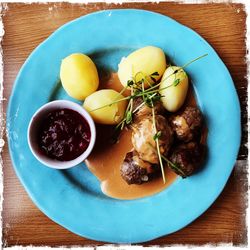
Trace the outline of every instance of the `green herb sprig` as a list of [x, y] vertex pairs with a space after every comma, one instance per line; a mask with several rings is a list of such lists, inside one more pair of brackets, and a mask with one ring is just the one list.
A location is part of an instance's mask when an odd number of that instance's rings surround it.
[[152, 112], [153, 126], [155, 134], [154, 133], [153, 139], [155, 140], [157, 152], [160, 165], [161, 169], [161, 171], [164, 185], [166, 182], [165, 174], [164, 170], [164, 167], [162, 161], [160, 150], [159, 141], [160, 136], [161, 138], [162, 132], [157, 130], [156, 123], [154, 107], [154, 105], [153, 101], [151, 101], [152, 107]]
[[165, 156], [161, 155], [161, 157], [168, 165], [168, 166], [174, 170], [175, 170], [183, 176], [185, 176], [185, 173], [179, 168], [177, 164], [175, 164], [166, 158]]
[[[135, 99], [135, 98], [144, 96], [147, 94], [159, 93], [161, 91], [168, 88], [173, 86], [177, 86], [180, 82], [179, 78], [178, 80], [177, 78], [172, 84], [163, 88], [157, 89], [160, 85], [160, 83], [158, 83], [155, 85], [145, 90], [139, 89], [138, 86], [138, 82], [137, 82], [133, 80], [129, 80], [126, 87], [124, 87], [125, 90], [123, 90], [119, 93], [123, 93], [127, 88], [133, 86], [137, 86], [134, 88], [138, 91], [133, 92], [135, 93], [131, 95], [114, 101], [110, 103], [97, 108], [89, 111], [90, 112], [91, 112], [107, 107], [122, 101], [126, 100]], [[161, 80], [161, 81], [165, 81], [166, 80], [171, 76], [178, 73], [179, 71], [179, 70], [183, 69], [188, 66], [192, 63], [208, 55], [209, 54], [203, 54], [205, 55], [200, 56], [185, 64], [183, 66], [176, 70], [167, 77]], [[158, 72], [154, 72], [153, 74], [157, 73]], [[142, 74], [144, 73], [140, 72], [138, 73], [142, 73]]]
[[[128, 80], [127, 84], [119, 93], [118, 97], [121, 95], [129, 88], [131, 89], [131, 95], [123, 98], [117, 99], [110, 103], [92, 110], [89, 112], [91, 112], [107, 107], [125, 100], [128, 100], [128, 104], [124, 116], [120, 122], [115, 128], [117, 130], [123, 130], [125, 126], [131, 124], [133, 121], [133, 114], [139, 110], [143, 105], [149, 106], [152, 110], [153, 126], [155, 134], [154, 134], [153, 138], [156, 144], [156, 149], [158, 156], [162, 174], [164, 184], [166, 181], [162, 159], [167, 162], [168, 166], [185, 176], [184, 172], [175, 164], [168, 160], [165, 156], [161, 155], [160, 151], [159, 140], [163, 132], [157, 130], [156, 125], [154, 105], [163, 96], [159, 93], [162, 91], [173, 86], [176, 87], [180, 82], [179, 78], [176, 79], [176, 75], [180, 70], [182, 70], [194, 62], [208, 55], [207, 53], [192, 60], [180, 67], [172, 73], [165, 78], [161, 79], [161, 83], [156, 81], [155, 76], [159, 76], [159, 72], [155, 72], [148, 76], [147, 76], [142, 72], [137, 72], [134, 77], [130, 80]], [[175, 75], [173, 83], [163, 88], [159, 88], [160, 84], [167, 79], [173, 75]], [[142, 97], [143, 102], [133, 110], [133, 104], [134, 98]], [[143, 76], [142, 80], [137, 81], [138, 74]], [[148, 79], [149, 77], [154, 83], [153, 87]], [[145, 82], [151, 87], [145, 89]]]

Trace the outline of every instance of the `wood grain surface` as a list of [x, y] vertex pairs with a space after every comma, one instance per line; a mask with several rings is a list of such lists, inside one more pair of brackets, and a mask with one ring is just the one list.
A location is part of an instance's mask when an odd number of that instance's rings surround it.
[[[171, 17], [193, 29], [201, 35], [213, 46], [227, 66], [232, 76], [240, 99], [242, 112], [242, 144], [237, 163], [227, 184], [222, 193], [212, 206], [201, 216], [187, 227], [173, 234], [142, 244], [143, 246], [158, 245], [183, 244], [193, 244], [197, 245], [211, 243], [211, 244], [228, 243], [235, 245], [247, 245], [247, 231], [245, 219], [246, 201], [246, 194], [248, 187], [246, 174], [247, 164], [247, 116], [246, 101], [247, 97], [246, 58], [245, 29], [246, 13], [243, 5], [237, 4], [180, 4], [163, 2], [159, 4], [153, 3], [134, 3], [119, 5], [109, 5], [102, 3], [85, 5], [61, 3], [55, 4], [9, 4], [3, 15], [5, 34], [3, 42], [4, 64], [4, 109], [5, 111], [15, 78], [21, 66], [32, 51], [38, 45], [56, 29], [67, 22], [88, 13], [109, 8], [137, 8], [154, 11]], [[7, 146], [3, 150], [4, 193], [3, 214], [3, 240], [4, 246], [22, 245], [75, 246], [85, 246], [90, 245], [94, 246], [103, 245], [104, 243], [90, 240], [78, 236], [58, 225], [45, 216], [32, 202], [17, 178], [13, 169]]]

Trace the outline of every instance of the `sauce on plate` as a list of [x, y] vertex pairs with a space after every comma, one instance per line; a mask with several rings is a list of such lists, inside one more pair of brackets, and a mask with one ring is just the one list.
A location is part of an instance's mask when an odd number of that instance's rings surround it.
[[[93, 151], [86, 161], [86, 163], [90, 171], [100, 180], [103, 193], [111, 197], [125, 200], [129, 200], [146, 197], [158, 193], [166, 188], [176, 180], [177, 175], [166, 166], [165, 171], [166, 183], [164, 184], [161, 176], [141, 185], [134, 185], [136, 184], [129, 185], [123, 180], [120, 174], [120, 167], [127, 153], [133, 149], [131, 141], [131, 136], [132, 132], [129, 130], [123, 130], [118, 142], [112, 145], [110, 138], [112, 138], [113, 128], [110, 126], [97, 125], [97, 140]], [[110, 88], [119, 92], [124, 88], [120, 83], [116, 73], [112, 73], [110, 78], [105, 83], [105, 80], [100, 88]], [[195, 106], [196, 104], [192, 88], [189, 88], [188, 96], [184, 105], [190, 105]], [[124, 94], [129, 95], [129, 91]], [[202, 133], [205, 135], [206, 131]]]

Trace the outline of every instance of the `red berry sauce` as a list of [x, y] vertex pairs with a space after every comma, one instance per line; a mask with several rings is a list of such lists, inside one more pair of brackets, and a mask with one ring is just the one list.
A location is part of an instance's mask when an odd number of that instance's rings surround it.
[[38, 134], [38, 140], [39, 146], [44, 153], [49, 157], [61, 161], [67, 161], [72, 160], [76, 158], [82, 154], [87, 148], [90, 142], [91, 134], [89, 125], [85, 119], [77, 112], [73, 110], [69, 109], [58, 109], [49, 113], [43, 121], [40, 127]]

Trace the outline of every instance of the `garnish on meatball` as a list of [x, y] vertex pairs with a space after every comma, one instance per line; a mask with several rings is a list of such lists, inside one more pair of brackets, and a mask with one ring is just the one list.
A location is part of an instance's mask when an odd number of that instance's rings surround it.
[[[134, 124], [132, 128], [133, 131], [132, 136], [132, 143], [140, 158], [145, 161], [149, 162], [153, 164], [159, 164], [159, 159], [156, 148], [156, 143], [154, 139], [155, 132], [153, 125], [153, 120], [151, 115], [146, 116], [140, 121]], [[155, 115], [155, 122], [157, 130], [161, 132], [161, 136], [159, 138], [159, 147], [161, 155], [167, 155], [168, 152], [173, 140], [172, 132], [171, 128], [168, 124], [166, 118], [160, 115]]]
[[[137, 122], [143, 119], [144, 117], [152, 114], [152, 108], [150, 107], [146, 104], [145, 103], [141, 97], [136, 97], [134, 101], [133, 110], [137, 112], [134, 113], [134, 118], [135, 122]], [[164, 114], [165, 110], [160, 101], [156, 101], [158, 102], [155, 102], [154, 107], [155, 114]]]

